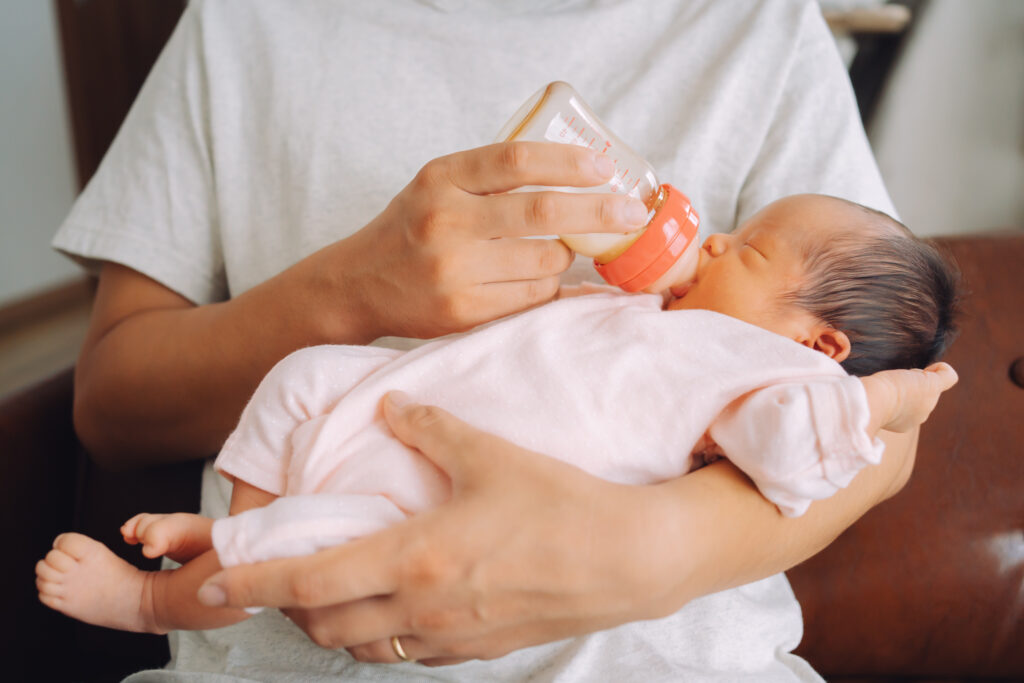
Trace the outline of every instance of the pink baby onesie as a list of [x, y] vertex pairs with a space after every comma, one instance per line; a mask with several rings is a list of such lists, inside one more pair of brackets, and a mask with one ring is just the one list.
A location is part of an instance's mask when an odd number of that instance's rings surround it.
[[847, 485], [863, 466], [879, 463], [884, 445], [866, 433], [869, 415], [864, 386], [824, 354], [734, 318], [708, 311], [663, 311], [660, 296], [594, 289], [598, 293], [563, 299], [484, 326], [468, 334], [440, 339], [408, 352], [360, 346], [320, 346], [297, 351], [278, 363], [261, 383], [215, 463], [219, 471], [282, 497], [269, 505], [215, 522], [214, 545], [224, 566], [309, 553], [372, 532], [439, 504], [450, 494], [446, 477], [422, 456], [397, 441], [383, 420], [379, 402], [387, 391], [401, 389], [418, 402], [438, 405], [473, 425], [532, 450], [555, 457], [614, 482], [644, 485], [681, 476], [691, 470], [695, 445], [707, 431], [728, 458], [787, 516], [802, 515], [812, 500], [825, 498]]

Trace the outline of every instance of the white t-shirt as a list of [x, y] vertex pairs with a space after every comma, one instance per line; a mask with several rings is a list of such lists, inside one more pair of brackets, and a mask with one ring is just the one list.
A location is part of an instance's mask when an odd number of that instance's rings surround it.
[[[524, 99], [550, 80], [571, 82], [612, 130], [694, 201], [706, 231], [727, 231], [770, 201], [799, 191], [839, 195], [891, 213], [892, 209], [864, 135], [839, 55], [813, 0], [750, 2], [655, 0], [570, 0], [502, 2], [498, 0], [376, 0], [362, 3], [325, 0], [192, 1], [100, 168], [54, 239], [54, 246], [92, 268], [104, 260], [127, 264], [198, 304], [226, 300], [264, 281], [310, 253], [365, 226], [430, 158], [488, 143]], [[628, 625], [584, 639], [531, 648], [487, 665], [487, 680], [817, 680], [805, 663], [787, 654], [801, 638], [799, 608], [782, 575], [694, 601], [669, 619]], [[275, 610], [233, 627], [172, 637], [177, 667], [257, 680], [317, 680], [315, 672], [358, 680], [387, 680], [399, 673], [430, 679], [480, 680], [482, 662], [435, 670], [360, 665], [313, 645]], [[227, 491], [214, 475], [204, 480], [203, 513], [226, 515]], [[214, 680], [207, 675], [146, 674], [168, 680]]]

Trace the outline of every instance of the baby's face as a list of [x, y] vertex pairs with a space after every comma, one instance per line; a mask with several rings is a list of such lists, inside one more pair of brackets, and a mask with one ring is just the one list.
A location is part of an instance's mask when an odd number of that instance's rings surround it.
[[808, 239], [826, 237], [822, 232], [836, 229], [828, 227], [841, 224], [842, 212], [847, 210], [841, 201], [813, 195], [799, 195], [779, 200], [764, 208], [731, 234], [716, 234], [709, 236], [702, 246], [695, 281], [687, 288], [674, 288], [667, 309], [705, 309], [725, 314], [796, 340], [807, 323], [814, 320], [809, 314], [783, 301], [783, 295], [796, 289], [800, 284], [805, 272], [802, 247]]

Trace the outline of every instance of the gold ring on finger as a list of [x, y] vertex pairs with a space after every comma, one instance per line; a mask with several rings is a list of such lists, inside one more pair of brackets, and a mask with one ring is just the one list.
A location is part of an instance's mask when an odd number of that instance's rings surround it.
[[394, 652], [399, 659], [405, 662], [414, 662], [415, 660], [409, 657], [406, 653], [401, 643], [399, 636], [395, 635], [390, 638], [390, 643]]

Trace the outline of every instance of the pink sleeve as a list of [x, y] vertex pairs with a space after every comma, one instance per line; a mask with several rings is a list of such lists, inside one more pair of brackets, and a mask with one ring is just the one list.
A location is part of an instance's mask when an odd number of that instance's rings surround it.
[[282, 359], [263, 379], [243, 411], [238, 425], [228, 438], [213, 465], [221, 474], [239, 479], [276, 495], [284, 495], [287, 483], [286, 478], [293, 448], [292, 435], [297, 427], [330, 411], [342, 396], [378, 367], [399, 356], [401, 352], [383, 348], [350, 346], [317, 346], [299, 350]]
[[812, 501], [827, 498], [846, 486], [864, 466], [880, 462], [884, 444], [867, 433], [869, 414], [866, 394], [859, 379], [847, 376], [822, 378], [806, 382], [774, 385], [754, 391], [733, 403], [711, 424], [710, 435], [728, 458], [751, 478], [765, 497], [777, 505], [784, 516], [795, 517], [804, 513]]

